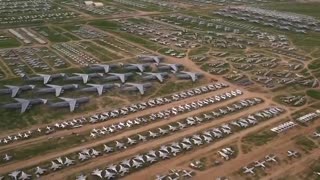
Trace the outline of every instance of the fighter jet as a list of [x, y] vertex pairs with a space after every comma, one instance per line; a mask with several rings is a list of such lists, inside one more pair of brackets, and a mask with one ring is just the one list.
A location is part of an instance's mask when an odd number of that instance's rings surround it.
[[250, 173], [251, 174], [255, 174], [254, 171], [254, 167], [248, 168], [249, 167], [244, 167], [243, 169], [243, 173], [246, 174]]
[[94, 78], [98, 78], [103, 77], [103, 74], [99, 73], [84, 74], [82, 73], [74, 73], [72, 74], [76, 76], [67, 77], [66, 75], [65, 80], [70, 81], [82, 81], [85, 85], [90, 79]]
[[137, 70], [141, 72], [144, 72], [147, 67], [148, 69], [149, 65], [147, 64], [125, 64], [124, 67], [124, 69], [129, 70]]
[[200, 78], [198, 77], [202, 77], [203, 75], [202, 73], [194, 72], [181, 71], [175, 75], [177, 76], [177, 77], [181, 79], [191, 79], [192, 81], [193, 82], [194, 82]]
[[141, 167], [142, 165], [142, 163], [134, 159], [132, 161], [132, 167], [137, 168]]
[[142, 79], [147, 81], [150, 80], [157, 80], [162, 83], [164, 80], [164, 78], [168, 77], [170, 75], [166, 72], [158, 73], [147, 72], [143, 73], [146, 75], [142, 77]]
[[35, 173], [36, 175], [40, 175], [44, 174], [47, 170], [42, 168], [38, 166], [39, 167], [36, 167]]
[[61, 78], [65, 76], [65, 74], [63, 73], [59, 73], [61, 74], [54, 74], [50, 75], [46, 74], [36, 74], [39, 76], [33, 77], [29, 77], [25, 74], [23, 74], [21, 75], [23, 79], [27, 80], [28, 81], [42, 81], [44, 85], [45, 84], [46, 84], [50, 82], [54, 79]]
[[128, 78], [134, 75], [132, 74], [134, 73], [109, 73], [110, 76], [105, 77], [104, 79], [108, 81], [120, 80], [122, 82], [120, 83], [125, 83]]
[[298, 152], [296, 151], [288, 150], [287, 153], [288, 158], [289, 157], [293, 157], [297, 158], [298, 156]]
[[18, 170], [14, 171], [9, 174], [7, 174], [11, 177], [13, 178], [11, 179], [17, 180], [18, 176], [21, 172], [22, 171], [16, 171]]
[[7, 154], [6, 153], [3, 159], [5, 161], [10, 161], [12, 158], [13, 157]]
[[265, 163], [265, 161], [260, 161], [262, 162], [258, 161], [255, 161], [255, 167], [257, 167], [266, 168]]
[[137, 57], [140, 59], [138, 60], [145, 62], [155, 62], [153, 63], [159, 64], [160, 62], [161, 61], [165, 58], [160, 56], [145, 55], [141, 55]]
[[61, 168], [61, 165], [56, 163], [53, 161], [51, 161], [51, 165], [52, 164], [50, 168], [51, 170], [55, 171]]
[[153, 138], [159, 137], [158, 136], [158, 134], [151, 131], [149, 131], [149, 136]]
[[156, 161], [156, 158], [152, 156], [148, 155], [144, 156], [146, 157], [146, 161], [150, 163], [152, 163]]
[[103, 151], [107, 153], [114, 151], [113, 150], [113, 148], [106, 145], [104, 145], [104, 150]]
[[47, 88], [42, 88], [38, 89], [37, 93], [55, 93], [56, 98], [57, 97], [61, 95], [65, 90], [73, 90], [78, 88], [79, 86], [77, 84], [61, 85], [63, 86], [58, 85], [46, 84]]
[[315, 137], [320, 137], [320, 133], [316, 132], [314, 132], [313, 135]]
[[75, 108], [79, 107], [80, 104], [83, 104], [89, 102], [89, 98], [87, 97], [76, 98], [76, 99], [60, 97], [63, 101], [64, 102], [49, 103], [50, 108], [51, 107], [58, 108], [62, 108], [69, 107], [71, 113], [72, 112], [76, 109]]
[[116, 85], [112, 84], [86, 84], [91, 87], [89, 87], [81, 89], [80, 91], [85, 92], [97, 92], [99, 96], [100, 96], [109, 89], [113, 88]]
[[175, 72], [180, 71], [178, 70], [184, 66], [181, 64], [172, 64], [160, 63], [158, 66], [158, 70], [162, 71], [166, 71], [170, 70], [168, 71], [173, 71]]
[[131, 145], [136, 144], [136, 140], [130, 139], [132, 138], [127, 138], [128, 142], [127, 140], [127, 144]]
[[121, 176], [122, 176], [127, 173], [129, 172], [129, 168], [125, 167], [122, 165], [120, 165], [120, 167], [119, 172]]
[[136, 91], [138, 90], [141, 95], [144, 95], [145, 91], [145, 89], [150, 87], [153, 85], [150, 83], [139, 84], [135, 83], [126, 83], [122, 88], [122, 90], [131, 91]]
[[89, 157], [81, 153], [78, 153], [79, 156], [78, 157], [79, 160], [82, 161], [89, 159], [87, 158]]
[[16, 97], [20, 92], [34, 89], [36, 87], [33, 85], [29, 85], [17, 86], [7, 85], [3, 85], [8, 88], [4, 89], [0, 89], [0, 94], [11, 94], [11, 97]]
[[265, 158], [267, 162], [273, 162], [277, 163], [276, 156], [274, 155], [266, 155]]
[[76, 180], [86, 180], [87, 178], [87, 176], [80, 174], [82, 175], [77, 176]]
[[105, 170], [105, 173], [104, 178], [108, 179], [106, 180], [114, 179], [115, 175], [115, 173], [108, 171], [110, 170]]
[[94, 65], [90, 65], [89, 68], [91, 70], [96, 72], [103, 71], [105, 73], [109, 73], [112, 68], [117, 67], [117, 65], [100, 64], [99, 64], [92, 64]]
[[91, 174], [94, 176], [96, 176], [100, 178], [101, 179], [103, 179], [102, 174], [102, 170], [99, 169], [95, 169]]
[[20, 109], [20, 112], [23, 113], [28, 109], [29, 109], [34, 105], [42, 104], [46, 104], [47, 102], [47, 100], [45, 99], [29, 99], [13, 98], [18, 102], [14, 103], [11, 103], [2, 105], [1, 107], [7, 109]]
[[68, 167], [69, 166], [74, 164], [74, 160], [72, 160], [67, 157], [65, 157], [65, 160], [64, 165]]
[[22, 171], [20, 175], [19, 180], [26, 180], [30, 179], [31, 175], [28, 174]]
[[146, 141], [146, 137], [140, 134], [138, 134], [138, 139], [141, 141]]

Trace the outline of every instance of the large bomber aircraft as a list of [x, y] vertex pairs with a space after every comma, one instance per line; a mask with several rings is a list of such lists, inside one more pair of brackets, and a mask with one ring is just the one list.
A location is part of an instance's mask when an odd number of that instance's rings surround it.
[[72, 81], [81, 81], [85, 84], [92, 78], [96, 78], [103, 77], [103, 74], [99, 73], [84, 74], [82, 73], [72, 73], [76, 76], [66, 77], [65, 80]]
[[50, 107], [60, 108], [64, 108], [69, 107], [71, 113], [72, 112], [75, 110], [75, 108], [79, 107], [80, 104], [83, 104], [89, 102], [89, 98], [87, 97], [83, 97], [74, 99], [70, 98], [65, 98], [61, 97], [59, 98], [63, 100], [62, 102], [50, 103], [48, 103]]
[[103, 78], [108, 81], [120, 80], [122, 82], [120, 83], [125, 83], [128, 78], [134, 75], [132, 74], [134, 73], [109, 73], [110, 76]]
[[109, 73], [111, 69], [117, 67], [117, 65], [100, 64], [92, 64], [94, 65], [91, 65], [90, 64], [89, 69], [96, 72], [102, 72], [103, 70], [103, 73]]
[[56, 98], [57, 97], [61, 95], [65, 90], [73, 90], [78, 88], [79, 86], [77, 84], [61, 85], [63, 86], [58, 85], [46, 84], [47, 88], [42, 88], [38, 89], [37, 93], [55, 93]]
[[166, 72], [159, 73], [145, 72], [147, 73], [143, 73], [146, 75], [142, 77], [142, 79], [147, 80], [157, 80], [162, 83], [167, 76], [168, 78], [169, 74]]
[[124, 69], [129, 70], [137, 70], [141, 72], [144, 72], [147, 67], [148, 69], [149, 65], [147, 64], [125, 64], [124, 67]]
[[18, 86], [6, 85], [4, 86], [8, 88], [4, 89], [0, 89], [0, 94], [11, 94], [11, 97], [16, 97], [20, 92], [34, 89], [35, 86], [33, 85], [28, 85]]
[[128, 83], [124, 84], [124, 85], [122, 89], [128, 91], [139, 91], [141, 95], [144, 95], [145, 91], [145, 89], [150, 87], [153, 85], [150, 83], [139, 84], [135, 83]]
[[91, 87], [87, 87], [80, 90], [80, 91], [85, 92], [97, 92], [99, 96], [100, 96], [109, 89], [113, 88], [114, 86], [115, 88], [115, 84], [86, 84]]
[[61, 73], [57, 74], [51, 74], [53, 75], [45, 74], [37, 74], [37, 76], [33, 77], [29, 77], [29, 76], [25, 74], [21, 74], [22, 78], [23, 78], [28, 81], [42, 81], [44, 85], [45, 84], [46, 84], [50, 82], [54, 79], [61, 78], [65, 76], [65, 74], [64, 73]]
[[175, 75], [177, 76], [177, 77], [181, 79], [190, 79], [194, 82], [200, 78], [198, 77], [202, 77], [203, 75], [202, 73], [194, 72], [181, 71]]
[[9, 109], [20, 109], [20, 112], [23, 113], [28, 109], [32, 107], [33, 105], [42, 104], [46, 104], [47, 102], [47, 100], [43, 99], [24, 99], [16, 98], [14, 99], [18, 102], [13, 103], [5, 104], [1, 106], [2, 108]]
[[158, 68], [159, 71], [173, 71], [175, 72], [180, 71], [178, 70], [184, 66], [181, 64], [172, 64], [164, 63], [160, 63], [157, 68]]
[[138, 60], [145, 62], [155, 62], [153, 63], [159, 64], [160, 62], [161, 61], [165, 58], [160, 56], [145, 55], [141, 55], [137, 57], [140, 59]]

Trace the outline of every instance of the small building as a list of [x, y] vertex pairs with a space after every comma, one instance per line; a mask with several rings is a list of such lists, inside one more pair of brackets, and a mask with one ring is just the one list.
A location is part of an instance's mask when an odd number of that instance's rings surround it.
[[103, 7], [105, 5], [101, 2], [95, 2], [92, 4], [96, 7]]
[[84, 4], [87, 6], [92, 6], [93, 5], [93, 1], [84, 1]]

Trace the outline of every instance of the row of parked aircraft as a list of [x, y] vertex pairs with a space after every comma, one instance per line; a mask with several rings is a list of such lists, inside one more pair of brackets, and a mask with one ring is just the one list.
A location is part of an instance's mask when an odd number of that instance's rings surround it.
[[92, 115], [86, 118], [84, 117], [73, 119], [71, 120], [53, 124], [52, 125], [37, 129], [19, 133], [14, 135], [10, 135], [6, 137], [0, 138], [0, 144], [4, 145], [15, 141], [28, 139], [31, 137], [36, 137], [40, 135], [51, 133], [58, 130], [63, 130], [69, 128], [77, 128], [81, 127], [86, 124], [90, 123], [94, 123], [103, 122], [110, 119], [115, 118], [139, 111], [146, 110], [144, 109], [171, 103], [169, 102], [182, 100], [186, 98], [195, 96], [214, 91], [228, 87], [228, 85], [223, 83], [214, 83], [187, 90], [164, 97], [160, 97], [136, 104], [132, 104], [132, 105], [117, 109], [105, 112]]
[[[215, 128], [212, 128], [208, 130], [198, 134], [194, 134], [193, 136], [183, 138], [181, 141], [171, 143], [170, 145], [166, 145], [162, 146], [156, 151], [151, 151], [148, 153], [143, 155], [142, 156], [143, 161], [139, 162], [135, 162], [134, 158], [127, 160], [122, 161], [119, 165], [113, 165], [113, 171], [109, 167], [105, 171], [106, 175], [102, 175], [102, 170], [92, 172], [92, 175], [100, 177], [101, 174], [101, 178], [112, 179], [116, 177], [124, 176], [125, 174], [129, 173], [132, 168], [140, 168], [158, 161], [162, 159], [166, 159], [177, 155], [185, 150], [190, 150], [195, 146], [199, 146], [205, 143], [210, 143], [216, 138], [218, 139], [223, 137], [232, 133], [232, 126], [235, 127], [232, 123], [228, 123]], [[60, 158], [55, 159], [57, 161], [52, 161], [50, 168], [53, 172], [61, 168], [72, 165], [77, 161], [67, 157]], [[127, 146], [136, 144], [138, 141], [132, 138], [128, 138], [128, 142], [124, 143], [119, 141], [114, 142], [114, 146], [104, 145], [104, 152], [107, 153], [113, 152], [115, 149], [113, 148], [122, 149], [127, 149]], [[86, 149], [78, 153], [78, 161], [84, 161], [88, 159], [94, 158], [102, 154], [102, 153], [92, 148], [90, 149]], [[260, 111], [254, 114], [248, 116], [258, 115], [267, 111], [269, 112], [277, 107], [272, 107]], [[145, 142], [147, 139], [147, 137], [143, 138], [143, 135], [137, 135], [139, 141]], [[175, 132], [178, 128], [173, 128], [168, 126], [169, 131]], [[38, 167], [37, 167], [35, 171], [41, 169], [43, 172], [48, 170]], [[154, 133], [149, 133], [150, 138], [155, 138]], [[272, 118], [273, 117], [267, 116], [263, 120]], [[153, 152], [153, 156], [149, 153]]]
[[[157, 162], [174, 157], [185, 151], [189, 150], [201, 145], [214, 142], [213, 139], [216, 138], [220, 138], [224, 137], [228, 135], [225, 130], [227, 129], [231, 131], [232, 124], [225, 124], [218, 127], [212, 128], [201, 133], [197, 134], [187, 137], [185, 137], [177, 142], [173, 142], [167, 145], [163, 145], [159, 148], [155, 150], [150, 151], [141, 155], [140, 154], [128, 159], [123, 160], [115, 165], [113, 164], [109, 165], [106, 169], [102, 170], [98, 169], [92, 171], [91, 175], [99, 178], [100, 179], [104, 178], [109, 179], [122, 177], [134, 170], [146, 167]], [[220, 137], [215, 137], [215, 133], [220, 133], [223, 135]], [[271, 108], [267, 109], [270, 110]], [[80, 176], [83, 177], [84, 175]]]
[[[190, 112], [190, 111], [198, 109], [218, 102], [236, 97], [242, 94], [242, 92], [238, 90], [238, 94], [236, 91], [230, 91], [232, 92], [227, 92], [221, 95], [218, 95], [193, 102], [178, 106], [165, 110], [155, 113], [150, 114], [142, 117], [137, 117], [136, 119], [132, 120], [126, 120], [125, 122], [121, 122], [100, 128], [99, 129], [95, 128], [92, 130], [90, 136], [94, 138], [98, 136], [108, 135], [109, 134], [113, 133], [118, 132], [125, 129], [132, 128], [139, 125], [161, 120], [164, 120], [182, 113]], [[188, 123], [195, 120], [191, 117], [189, 117], [186, 122]], [[224, 99], [219, 97], [226, 96]], [[225, 110], [225, 113], [228, 113], [228, 110]], [[206, 119], [210, 119], [211, 118], [205, 117]], [[170, 126], [169, 129], [171, 128]]]
[[[244, 174], [248, 174], [255, 175], [255, 170], [256, 168], [260, 168], [264, 169], [268, 167], [267, 162], [274, 163], [278, 164], [278, 157], [276, 155], [270, 154], [268, 155], [266, 155], [263, 160], [258, 161], [254, 161], [253, 165], [250, 167], [247, 166], [243, 167], [243, 172]], [[298, 152], [294, 150], [288, 150], [287, 152], [287, 156], [290, 158], [295, 158], [299, 157], [299, 152]]]

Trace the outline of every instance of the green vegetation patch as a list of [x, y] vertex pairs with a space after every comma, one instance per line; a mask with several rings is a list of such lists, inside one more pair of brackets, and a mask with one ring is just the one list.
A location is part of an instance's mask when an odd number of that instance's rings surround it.
[[115, 22], [103, 20], [96, 20], [91, 22], [88, 24], [99, 28], [103, 30], [115, 30], [121, 27]]
[[0, 48], [8, 48], [17, 47], [21, 45], [16, 39], [9, 37], [8, 37], [5, 35], [1, 33], [0, 34]]
[[318, 147], [314, 142], [305, 136], [299, 136], [295, 138], [295, 143], [303, 149], [308, 152], [309, 151], [310, 151]]
[[312, 61], [308, 66], [308, 67], [310, 70], [314, 70], [320, 68], [320, 59], [319, 59]]
[[315, 99], [318, 99], [319, 101], [320, 97], [320, 91], [319, 90], [311, 89], [312, 90], [307, 90], [306, 93], [307, 95]]
[[247, 136], [243, 139], [243, 142], [248, 144], [252, 144], [256, 146], [260, 146], [265, 144], [272, 140], [277, 134], [273, 132], [269, 131], [262, 131], [264, 132], [254, 133], [256, 134], [251, 134]]
[[271, 9], [274, 10], [290, 12], [295, 13], [307, 15], [316, 17], [320, 17], [320, 3], [318, 2], [307, 3], [289, 2], [291, 3], [288, 2], [284, 3], [273, 3], [267, 6]]

